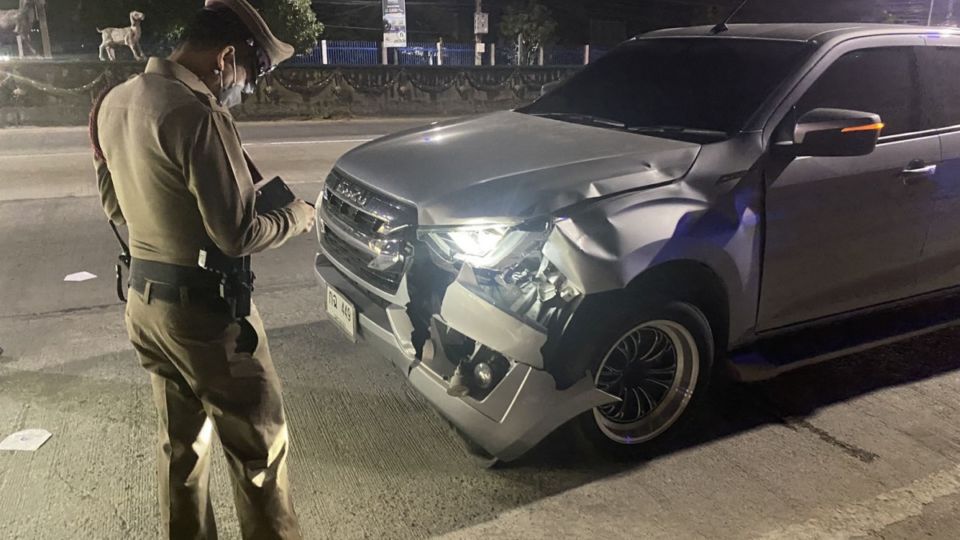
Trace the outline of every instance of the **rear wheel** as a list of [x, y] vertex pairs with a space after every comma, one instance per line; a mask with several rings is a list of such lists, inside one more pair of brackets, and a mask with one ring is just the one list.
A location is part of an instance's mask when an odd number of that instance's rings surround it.
[[634, 314], [624, 316], [625, 310], [612, 310], [622, 314], [607, 325], [598, 325], [590, 351], [590, 375], [598, 388], [618, 398], [618, 402], [598, 407], [578, 418], [577, 425], [585, 437], [601, 450], [619, 457], [639, 457], [658, 451], [686, 427], [704, 402], [712, 371], [714, 351], [711, 327], [703, 313], [693, 305], [682, 302], [670, 302], [632, 310]]

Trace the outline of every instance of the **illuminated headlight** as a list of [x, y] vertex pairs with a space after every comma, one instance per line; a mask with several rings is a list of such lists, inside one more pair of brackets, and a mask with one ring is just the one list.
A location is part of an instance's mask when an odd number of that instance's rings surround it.
[[448, 248], [448, 252], [455, 260], [481, 259], [489, 256], [498, 246], [508, 233], [509, 228], [505, 226], [496, 226], [488, 228], [466, 229], [455, 229], [445, 232], [430, 233], [431, 240]]
[[485, 229], [454, 231], [447, 233], [447, 237], [451, 240], [460, 252], [458, 256], [462, 257], [481, 258], [489, 256], [496, 248], [504, 238], [509, 230], [505, 227], [494, 227]]
[[523, 230], [507, 225], [493, 225], [476, 227], [459, 227], [427, 232], [426, 238], [434, 249], [445, 259], [451, 262], [464, 262], [479, 268], [497, 268], [514, 255], [521, 253], [525, 254], [534, 249], [539, 252], [546, 239], [546, 228], [535, 231]]

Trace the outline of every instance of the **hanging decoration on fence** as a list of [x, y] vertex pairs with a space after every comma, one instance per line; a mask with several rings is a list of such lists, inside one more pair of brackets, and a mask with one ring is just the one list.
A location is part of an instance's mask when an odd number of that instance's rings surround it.
[[[123, 68], [116, 70], [112, 69], [100, 69], [94, 70], [84, 69], [80, 72], [93, 78], [88, 82], [75, 86], [55, 81], [54, 72], [46, 72], [45, 82], [20, 72], [16, 67], [9, 71], [0, 70], [0, 106], [20, 104], [25, 100], [37, 104], [49, 104], [49, 98], [74, 102], [78, 99], [84, 101], [88, 100], [92, 101], [104, 87], [112, 86], [119, 83], [133, 75], [137, 71]], [[63, 76], [67, 76], [69, 72], [65, 70], [58, 73]], [[75, 73], [67, 78], [74, 79], [79, 73]]]
[[383, 0], [384, 47], [407, 47], [407, 42], [406, 13], [405, 4], [405, 0]]
[[302, 69], [290, 70], [278, 69], [271, 73], [266, 84], [273, 83], [286, 90], [310, 98], [321, 94], [339, 75], [338, 70], [328, 71], [323, 71]]
[[333, 82], [337, 86], [346, 85], [359, 94], [380, 95], [395, 90], [408, 95], [410, 86], [425, 94], [441, 94], [455, 88], [462, 95], [470, 88], [482, 92], [498, 92], [508, 90], [518, 99], [538, 94], [543, 85], [562, 79], [569, 75], [570, 70], [565, 68], [541, 69], [531, 73], [525, 70], [513, 69], [439, 71], [402, 68], [335, 68], [331, 71], [298, 69], [293, 70], [278, 70], [271, 75], [270, 83], [307, 98], [315, 97], [321, 93]]
[[59, 97], [82, 96], [94, 89], [99, 84], [107, 78], [107, 73], [102, 73], [89, 83], [73, 88], [61, 88], [50, 85], [13, 73], [0, 71], [0, 88], [10, 79], [17, 83], [28, 86], [48, 95]]
[[[373, 103], [394, 108], [399, 103], [426, 104], [439, 102], [460, 103], [460, 111], [465, 104], [475, 110], [516, 106], [539, 94], [543, 84], [563, 79], [575, 71], [570, 68], [470, 68], [441, 70], [419, 67], [384, 66], [374, 67], [332, 67], [277, 69], [263, 80], [255, 98], [246, 103], [243, 112], [247, 118], [256, 118], [258, 114], [315, 114], [319, 111], [338, 110], [350, 111], [358, 103], [361, 110]], [[26, 111], [53, 106], [63, 107], [64, 114], [76, 114], [78, 119], [85, 116], [93, 100], [103, 88], [115, 85], [142, 71], [135, 64], [21, 64], [0, 70], [0, 111], [19, 111], [13, 117], [0, 115], [0, 125], [17, 118]]]

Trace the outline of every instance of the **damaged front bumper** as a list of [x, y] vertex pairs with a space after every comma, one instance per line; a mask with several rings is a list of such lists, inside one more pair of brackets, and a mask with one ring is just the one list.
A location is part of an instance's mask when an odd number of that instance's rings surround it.
[[[548, 338], [546, 329], [494, 305], [474, 283], [469, 267], [465, 266], [456, 280], [447, 287], [439, 313], [434, 316], [434, 325], [476, 342], [478, 346], [504, 360], [504, 368], [493, 387], [481, 395], [458, 397], [447, 394], [451, 365], [445, 358], [447, 348], [435, 331], [424, 346], [418, 348], [411, 336], [415, 334], [414, 324], [408, 315], [407, 306], [396, 305], [362, 285], [363, 280], [348, 268], [323, 254], [317, 254], [316, 273], [322, 287], [332, 287], [352, 301], [357, 311], [359, 337], [392, 361], [408, 378], [410, 382], [436, 409], [465, 435], [490, 454], [504, 461], [514, 460], [533, 447], [551, 432], [574, 417], [595, 407], [614, 402], [618, 399], [597, 389], [588, 376], [560, 390], [552, 374], [544, 369], [543, 350]], [[408, 290], [405, 282], [400, 284], [399, 291]]]

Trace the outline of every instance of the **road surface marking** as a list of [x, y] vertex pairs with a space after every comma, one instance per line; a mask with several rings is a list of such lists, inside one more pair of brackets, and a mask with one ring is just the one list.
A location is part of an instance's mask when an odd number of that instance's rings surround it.
[[53, 157], [76, 156], [88, 156], [92, 158], [92, 150], [80, 152], [81, 151], [73, 152], [51, 153], [18, 154], [10, 154], [0, 155], [0, 159], [29, 159]]
[[247, 143], [243, 145], [247, 147], [258, 146], [271, 146], [294, 145], [327, 144], [356, 143], [360, 143], [369, 142], [382, 135], [375, 135], [370, 138], [358, 139], [317, 140], [287, 141], [262, 142]]
[[[307, 140], [283, 141], [257, 142], [247, 143], [243, 145], [246, 147], [271, 146], [299, 145], [330, 144], [365, 143], [382, 136], [383, 135], [374, 135], [369, 138], [355, 139], [337, 139]], [[29, 159], [72, 156], [92, 156], [92, 151], [85, 151], [50, 153], [14, 154], [0, 154], [0, 159]]]
[[922, 514], [924, 507], [938, 499], [960, 493], [960, 464], [952, 469], [944, 470], [913, 482], [907, 486], [883, 493], [872, 499], [843, 506], [801, 523], [780, 527], [758, 537], [763, 540], [788, 539], [794, 540], [819, 539], [842, 539], [867, 535], [879, 532], [892, 525]]

